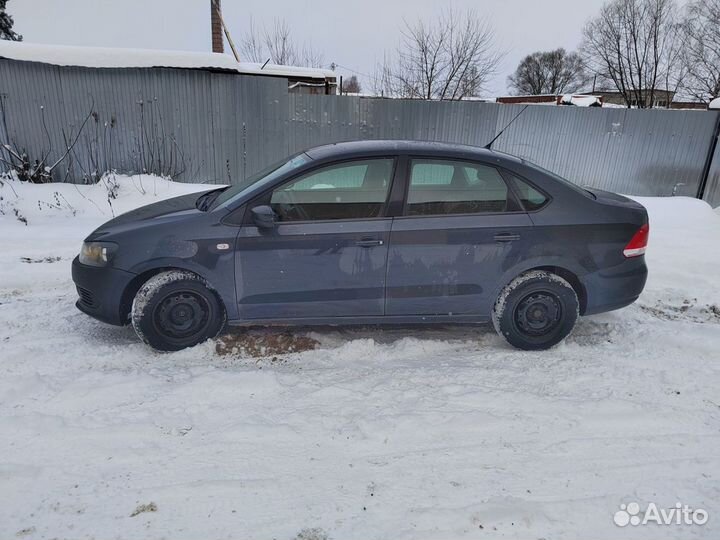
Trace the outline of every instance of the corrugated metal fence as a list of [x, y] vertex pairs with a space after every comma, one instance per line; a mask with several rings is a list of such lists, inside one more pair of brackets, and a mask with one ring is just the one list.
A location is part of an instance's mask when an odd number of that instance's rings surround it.
[[[81, 181], [109, 169], [127, 172], [146, 171], [170, 175], [182, 181], [234, 184], [289, 154], [318, 144], [357, 139], [402, 138], [484, 145], [523, 108], [519, 105], [501, 105], [472, 102], [433, 102], [287, 93], [287, 80], [182, 69], [95, 69], [54, 66], [0, 59], [0, 140], [38, 160], [47, 154], [47, 164], [61, 158], [69, 142], [79, 137], [69, 156], [52, 172], [56, 180]], [[577, 183], [635, 195], [695, 195], [701, 182], [718, 112], [697, 111], [604, 109], [532, 106], [495, 142], [495, 149], [522, 156]], [[720, 205], [720, 155], [716, 155], [706, 191], [706, 199]]]

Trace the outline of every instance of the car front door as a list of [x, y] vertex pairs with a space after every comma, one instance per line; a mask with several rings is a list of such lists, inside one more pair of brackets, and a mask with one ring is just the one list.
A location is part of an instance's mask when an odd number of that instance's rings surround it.
[[[327, 165], [291, 180], [268, 192], [249, 205], [244, 226], [238, 235], [236, 247], [236, 280], [240, 319], [313, 319], [383, 315], [388, 242], [392, 219], [384, 217], [394, 170], [395, 158], [376, 158], [348, 161]], [[269, 226], [258, 226], [254, 217], [260, 210], [276, 222]]]
[[494, 296], [503, 268], [522, 257], [529, 241], [532, 222], [513, 195], [500, 171], [491, 165], [475, 162], [419, 158], [410, 159], [407, 192], [403, 215], [394, 219], [391, 232], [386, 289], [386, 315], [489, 316], [495, 300]]

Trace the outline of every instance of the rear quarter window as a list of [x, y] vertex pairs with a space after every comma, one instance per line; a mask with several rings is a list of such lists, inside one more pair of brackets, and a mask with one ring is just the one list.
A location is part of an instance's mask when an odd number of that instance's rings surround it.
[[546, 205], [549, 200], [549, 198], [537, 189], [523, 180], [514, 175], [511, 174], [512, 180], [514, 184], [521, 203], [526, 211], [533, 211], [538, 210]]

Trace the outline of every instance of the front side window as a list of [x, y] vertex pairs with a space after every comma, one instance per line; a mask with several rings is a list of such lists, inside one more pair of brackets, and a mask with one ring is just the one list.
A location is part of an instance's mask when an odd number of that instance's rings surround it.
[[498, 170], [490, 166], [458, 161], [412, 159], [410, 182], [408, 193], [406, 215], [439, 215], [505, 212], [508, 208], [508, 192], [507, 187]]
[[312, 159], [304, 153], [302, 153], [276, 163], [250, 177], [240, 184], [230, 186], [222, 191], [213, 203], [213, 209], [224, 205], [228, 205], [241, 197], [246, 190], [257, 185], [268, 184], [285, 174], [289, 173], [307, 163]]
[[331, 165], [311, 172], [289, 182], [273, 191], [270, 204], [281, 221], [301, 221], [374, 218], [382, 216], [387, 198], [393, 172], [394, 159], [384, 158], [352, 161]]

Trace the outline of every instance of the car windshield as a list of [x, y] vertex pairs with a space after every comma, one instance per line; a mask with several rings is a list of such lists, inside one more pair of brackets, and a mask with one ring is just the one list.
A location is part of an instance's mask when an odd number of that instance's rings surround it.
[[219, 194], [213, 204], [213, 209], [230, 203], [242, 195], [244, 191], [253, 186], [270, 183], [284, 174], [296, 169], [312, 159], [304, 152], [291, 157], [284, 159], [247, 178], [246, 180], [239, 184], [231, 186]]

